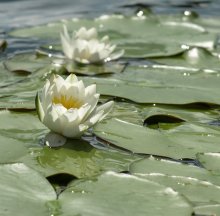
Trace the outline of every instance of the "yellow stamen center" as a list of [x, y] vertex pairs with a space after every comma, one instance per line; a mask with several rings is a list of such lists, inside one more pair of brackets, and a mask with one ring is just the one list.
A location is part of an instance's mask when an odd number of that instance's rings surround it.
[[52, 101], [55, 104], [62, 104], [66, 109], [75, 108], [80, 108], [82, 106], [82, 102], [76, 99], [71, 96], [72, 97], [68, 98], [67, 97], [66, 95], [62, 95], [59, 97], [54, 97]]

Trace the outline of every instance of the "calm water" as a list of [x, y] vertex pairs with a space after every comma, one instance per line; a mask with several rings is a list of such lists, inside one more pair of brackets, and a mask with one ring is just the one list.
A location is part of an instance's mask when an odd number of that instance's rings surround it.
[[149, 0], [145, 1], [135, 0], [82, 0], [35, 0], [0, 0], [0, 38], [4, 38], [8, 40], [9, 46], [7, 50], [7, 54], [11, 54], [18, 51], [35, 49], [38, 45], [39, 41], [29, 41], [22, 39], [11, 38], [7, 36], [7, 32], [14, 28], [20, 28], [26, 26], [30, 26], [37, 25], [65, 18], [78, 17], [94, 17], [103, 14], [114, 13], [133, 14], [141, 5], [147, 7], [151, 8], [154, 13], [180, 13], [186, 10], [193, 10], [204, 16], [218, 16], [220, 11], [220, 0], [197, 0], [193, 1], [181, 0]]

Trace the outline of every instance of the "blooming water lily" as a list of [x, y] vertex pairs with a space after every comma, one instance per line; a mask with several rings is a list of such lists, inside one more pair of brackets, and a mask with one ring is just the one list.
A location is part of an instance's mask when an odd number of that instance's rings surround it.
[[120, 57], [124, 54], [124, 50], [121, 50], [117, 52], [112, 52], [116, 49], [116, 45], [111, 45], [109, 42], [109, 38], [108, 36], [104, 36], [100, 41], [98, 38], [98, 34], [96, 29], [95, 28], [91, 28], [87, 30], [85, 27], [80, 28], [77, 32], [73, 33], [72, 37], [69, 35], [67, 27], [64, 24], [63, 30], [61, 33], [61, 42], [63, 51], [66, 57], [75, 61], [79, 63], [85, 64], [96, 63], [101, 63], [119, 58]]
[[98, 100], [100, 95], [96, 93], [96, 86], [95, 84], [85, 87], [83, 82], [78, 80], [74, 74], [71, 74], [65, 79], [58, 75], [53, 75], [46, 83], [42, 90], [41, 94], [37, 94], [36, 99], [36, 107], [37, 111], [40, 121], [52, 131], [56, 133], [66, 137], [75, 138], [79, 137], [89, 128], [95, 124], [100, 121], [106, 116], [113, 106], [113, 100], [97, 107]]

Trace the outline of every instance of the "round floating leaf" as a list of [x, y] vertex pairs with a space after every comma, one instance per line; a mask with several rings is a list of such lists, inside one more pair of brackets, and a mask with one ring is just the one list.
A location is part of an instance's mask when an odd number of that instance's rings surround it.
[[5, 216], [18, 215], [28, 216], [31, 215], [38, 215], [47, 216], [53, 214], [51, 210], [50, 206], [56, 199], [56, 194], [52, 186], [48, 182], [48, 181], [35, 171], [20, 163], [10, 164], [0, 165], [0, 173], [1, 171], [0, 180], [0, 191], [1, 195], [0, 200], [0, 214]]
[[41, 68], [46, 66], [51, 63], [51, 59], [47, 58], [38, 58], [34, 55], [30, 53], [26, 53], [24, 54], [20, 54], [16, 55], [11, 58], [4, 61], [5, 68], [9, 69], [8, 70], [16, 73], [21, 75], [25, 74], [24, 75], [32, 73], [40, 69]]
[[159, 184], [165, 185], [172, 188], [176, 191], [183, 195], [190, 201], [195, 205], [206, 205], [219, 203], [220, 191], [220, 187], [206, 181], [201, 181], [195, 178], [186, 177], [180, 176], [169, 176], [158, 173], [154, 173], [150, 174], [145, 174], [143, 175], [139, 174], [136, 176], [155, 182]]
[[220, 185], [220, 177], [218, 176], [213, 176], [210, 172], [203, 168], [198, 167], [193, 165], [189, 165], [174, 161], [161, 159], [157, 159], [153, 157], [149, 157], [149, 158], [136, 161], [131, 164], [129, 168], [129, 172], [133, 174], [146, 174], [159, 173], [164, 175], [173, 176], [182, 176], [187, 177], [196, 178], [200, 180], [207, 181], [217, 185]]
[[74, 214], [78, 215], [91, 216], [104, 215], [108, 216], [113, 215], [117, 216], [126, 215], [171, 215], [191, 215], [192, 211], [190, 204], [181, 196], [170, 188], [167, 188], [161, 185], [156, 184], [150, 181], [140, 179], [140, 178], [124, 174], [117, 174], [113, 172], [109, 172], [100, 176], [96, 179], [77, 181], [73, 182], [59, 197], [59, 201], [62, 206], [61, 215], [70, 216]]
[[209, 152], [211, 148], [213, 151], [218, 152], [219, 148], [217, 144], [220, 136], [220, 131], [211, 128], [194, 125], [183, 125], [172, 130], [164, 131], [158, 131], [134, 124], [116, 119], [110, 119], [110, 120], [102, 122], [95, 126], [94, 131], [95, 135], [103, 140], [108, 142], [113, 145], [123, 149], [128, 150], [132, 152], [144, 154], [149, 154], [163, 156], [177, 159], [184, 158], [195, 158], [195, 155], [199, 152]]
[[219, 168], [220, 160], [220, 153], [211, 153], [207, 152], [209, 153], [201, 153], [197, 155], [197, 157], [201, 164], [208, 170], [218, 175], [220, 174], [220, 166]]
[[30, 154], [20, 159], [21, 161], [40, 172], [45, 176], [49, 176], [54, 175], [60, 173], [64, 173], [72, 175], [78, 178], [89, 177], [96, 175], [105, 171], [115, 171], [120, 172], [128, 170], [128, 164], [140, 158], [136, 156], [114, 151], [99, 150], [93, 147], [87, 142], [82, 140], [68, 140], [67, 143], [60, 148], [48, 148], [48, 147], [32, 149], [30, 150]]
[[[93, 27], [97, 28], [101, 35], [109, 35], [111, 42], [117, 44], [119, 48], [125, 48], [125, 58], [130, 56], [135, 57], [146, 57], [165, 56], [174, 55], [182, 51], [181, 44], [192, 45], [201, 45], [212, 50], [216, 42], [216, 35], [206, 32], [204, 28], [198, 25], [192, 23], [176, 22], [164, 22], [153, 16], [143, 20], [137, 19], [130, 17], [125, 17], [121, 15], [114, 15], [110, 16], [106, 15], [95, 19], [75, 19], [63, 22], [51, 23], [47, 25], [23, 29], [18, 29], [9, 33], [14, 36], [25, 37], [33, 37], [49, 39], [53, 44], [53, 39], [57, 41], [63, 24], [67, 24], [69, 31], [75, 31], [84, 26], [88, 28]], [[144, 44], [145, 56], [143, 51], [143, 43]], [[136, 46], [133, 46], [135, 42]]]

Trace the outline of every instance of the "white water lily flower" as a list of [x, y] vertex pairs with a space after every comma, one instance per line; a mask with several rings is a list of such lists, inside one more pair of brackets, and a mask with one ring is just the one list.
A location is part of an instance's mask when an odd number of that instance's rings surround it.
[[69, 34], [66, 26], [64, 24], [63, 30], [61, 33], [61, 42], [63, 51], [66, 57], [80, 63], [86, 64], [95, 63], [102, 63], [106, 61], [114, 60], [120, 57], [124, 54], [124, 50], [121, 50], [117, 52], [112, 52], [116, 49], [116, 45], [111, 45], [109, 41], [109, 37], [108, 36], [104, 36], [100, 41], [98, 38], [98, 34], [96, 29], [94, 28], [88, 29], [88, 30], [84, 27], [80, 28], [74, 35], [74, 32], [71, 38]]
[[100, 95], [96, 93], [96, 86], [97, 85], [93, 84], [85, 88], [84, 84], [81, 79], [80, 82], [75, 75], [71, 74], [65, 79], [58, 75], [53, 75], [46, 83], [43, 89], [41, 95], [37, 94], [36, 99], [36, 107], [37, 111], [40, 121], [52, 131], [66, 137], [75, 138], [79, 137], [89, 128], [95, 124], [103, 119], [110, 111], [113, 106], [113, 101], [108, 102], [102, 105], [97, 107], [97, 103]]

